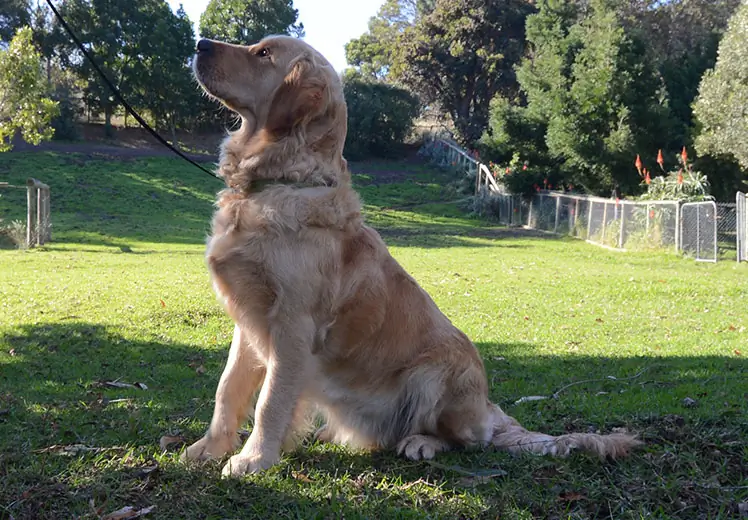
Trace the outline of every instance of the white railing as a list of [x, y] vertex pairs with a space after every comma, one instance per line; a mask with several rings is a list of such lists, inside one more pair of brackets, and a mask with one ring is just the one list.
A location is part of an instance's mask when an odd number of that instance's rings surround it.
[[490, 191], [499, 192], [499, 193], [504, 191], [494, 178], [487, 166], [476, 159], [454, 142], [447, 138], [434, 137], [427, 140], [424, 144], [419, 153], [433, 163], [443, 167], [450, 167], [462, 170], [471, 175], [475, 175], [476, 181], [476, 195], [483, 186]]

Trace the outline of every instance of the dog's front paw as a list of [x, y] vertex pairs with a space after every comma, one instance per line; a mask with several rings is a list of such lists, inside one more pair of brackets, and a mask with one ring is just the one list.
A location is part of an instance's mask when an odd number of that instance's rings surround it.
[[222, 470], [222, 476], [225, 478], [234, 477], [238, 477], [243, 475], [257, 473], [268, 469], [278, 462], [277, 458], [272, 458], [257, 456], [247, 456], [239, 454], [231, 457]]
[[226, 454], [238, 448], [239, 444], [239, 438], [237, 434], [233, 438], [229, 436], [213, 437], [207, 435], [202, 438], [187, 448], [182, 454], [180, 458], [183, 462], [190, 461], [202, 461], [221, 458]]

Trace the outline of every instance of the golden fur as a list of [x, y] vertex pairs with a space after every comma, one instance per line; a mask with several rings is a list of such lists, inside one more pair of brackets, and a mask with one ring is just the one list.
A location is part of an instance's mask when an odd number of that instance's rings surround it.
[[[565, 456], [574, 448], [613, 458], [624, 454], [639, 442], [627, 435], [568, 434], [557, 437], [527, 431], [488, 399], [488, 386], [483, 364], [472, 342], [453, 325], [416, 281], [396, 262], [377, 233], [362, 222], [360, 203], [342, 154], [346, 133], [346, 108], [340, 80], [328, 62], [306, 43], [289, 37], [270, 37], [251, 47], [204, 42], [195, 62], [195, 74], [205, 90], [242, 116], [242, 127], [227, 138], [222, 147], [219, 172], [229, 187], [219, 195], [206, 257], [213, 284], [236, 326], [228, 360], [218, 386], [213, 419], [205, 436], [185, 450], [185, 460], [220, 458], [239, 447], [238, 429], [251, 413], [257, 392], [253, 431], [240, 453], [232, 456], [224, 468], [225, 476], [264, 470], [278, 461], [282, 450], [306, 433], [309, 413], [320, 412], [327, 420], [318, 437], [359, 447], [393, 449], [411, 459], [431, 458], [438, 452], [453, 448], [490, 445], [510, 450]], [[286, 182], [253, 192], [253, 180], [277, 179]]]

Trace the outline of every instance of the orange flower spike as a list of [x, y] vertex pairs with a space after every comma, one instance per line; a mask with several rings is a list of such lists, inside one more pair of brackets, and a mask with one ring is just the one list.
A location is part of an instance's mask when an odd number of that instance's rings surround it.
[[685, 167], [687, 162], [688, 156], [687, 151], [685, 146], [684, 146], [681, 153], [681, 157], [683, 162], [683, 164]]
[[646, 184], [649, 185], [651, 184], [651, 178], [649, 172], [646, 172], [645, 181]]
[[661, 148], [659, 151], [658, 149], [657, 162], [660, 167], [664, 172], [664, 160]]
[[679, 170], [678, 176], [677, 179], [678, 184], [683, 184], [683, 177], [682, 170]]
[[639, 154], [637, 154], [635, 164], [635, 168], [636, 166], [638, 173], [639, 171], [640, 176], [642, 176], [642, 163]]

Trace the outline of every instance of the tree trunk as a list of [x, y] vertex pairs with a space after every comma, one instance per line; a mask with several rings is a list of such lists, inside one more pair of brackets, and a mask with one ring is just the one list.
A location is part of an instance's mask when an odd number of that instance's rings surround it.
[[113, 108], [110, 103], [106, 103], [104, 107], [105, 111], [105, 136], [110, 138], [114, 136], [113, 128], [111, 122]]
[[176, 132], [175, 117], [173, 113], [172, 113], [169, 119], [170, 123], [170, 127], [172, 138], [172, 144], [175, 148], [179, 149], [178, 142]]

